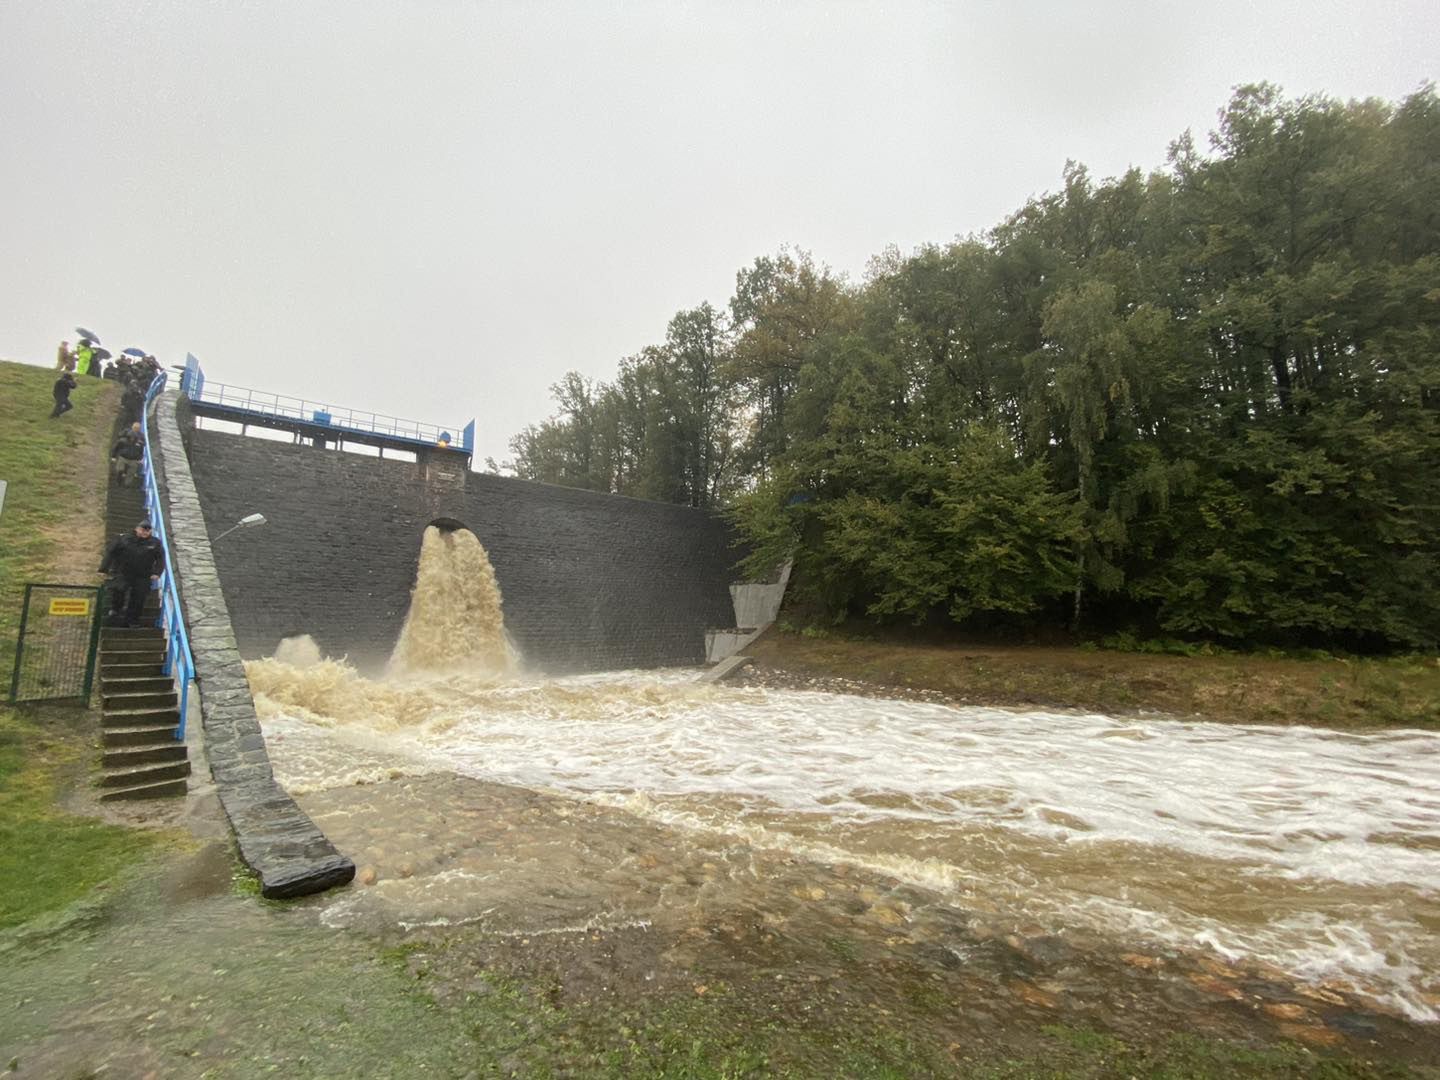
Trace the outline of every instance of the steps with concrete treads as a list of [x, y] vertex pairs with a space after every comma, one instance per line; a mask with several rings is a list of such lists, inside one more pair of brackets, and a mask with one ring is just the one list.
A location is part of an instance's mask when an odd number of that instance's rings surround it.
[[[141, 627], [129, 628], [107, 626], [102, 629], [99, 650], [102, 715], [102, 774], [98, 782], [101, 801], [185, 795], [190, 771], [186, 744], [174, 736], [180, 722], [175, 684], [163, 669], [166, 646], [163, 631], [156, 626], [159, 620], [159, 593], [151, 592], [143, 609]], [[130, 533], [145, 516], [142, 493], [138, 488], [120, 488], [112, 482], [109, 488], [106, 520], [107, 544], [122, 534]]]
[[137, 799], [186, 794], [190, 765], [185, 744], [174, 736], [179, 722], [177, 695], [173, 680], [162, 673], [166, 645], [162, 630], [150, 627], [132, 628], [105, 627], [102, 631], [100, 647], [102, 716], [103, 772], [99, 782], [102, 800]]

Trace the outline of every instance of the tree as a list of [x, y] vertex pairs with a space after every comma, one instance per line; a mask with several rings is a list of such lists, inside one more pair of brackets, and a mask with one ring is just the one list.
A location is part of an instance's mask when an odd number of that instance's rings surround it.
[[1286, 96], [1265, 83], [1236, 90], [1204, 150], [1188, 132], [1173, 142], [1164, 168], [1096, 181], [1081, 164], [1067, 163], [1058, 191], [1032, 199], [985, 234], [875, 257], [862, 285], [849, 285], [803, 252], [783, 250], [740, 270], [726, 316], [706, 303], [674, 315], [661, 342], [623, 361], [613, 384], [567, 376], [555, 389], [557, 414], [515, 437], [516, 466], [523, 476], [705, 507], [727, 506], [752, 548], [745, 567], [760, 575], [794, 554], [793, 588], [827, 616], [956, 623], [1121, 628], [1251, 644], [1317, 644], [1370, 649], [1435, 648], [1440, 636], [1440, 98], [1429, 84], [1398, 104]]

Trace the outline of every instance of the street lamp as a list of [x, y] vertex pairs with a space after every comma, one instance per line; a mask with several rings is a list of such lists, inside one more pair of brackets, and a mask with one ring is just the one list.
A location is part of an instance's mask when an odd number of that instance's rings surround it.
[[241, 519], [233, 526], [212, 539], [211, 544], [237, 530], [266, 524], [267, 520], [261, 513], [253, 513]]

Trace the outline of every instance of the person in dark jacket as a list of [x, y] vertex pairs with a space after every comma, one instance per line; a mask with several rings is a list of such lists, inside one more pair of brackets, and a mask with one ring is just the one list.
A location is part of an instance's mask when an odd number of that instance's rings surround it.
[[133, 482], [138, 484], [140, 465], [144, 452], [144, 444], [139, 425], [136, 421], [119, 438], [112, 449], [110, 457], [114, 482], [120, 486], [133, 486]]
[[144, 395], [133, 378], [127, 384], [122, 396], [120, 411], [123, 421], [132, 423], [138, 420], [143, 412], [144, 404]]
[[116, 538], [106, 550], [99, 572], [113, 574], [111, 610], [112, 619], [131, 627], [138, 626], [144, 604], [149, 592], [164, 570], [164, 552], [160, 541], [151, 535], [151, 523], [147, 520], [137, 524], [133, 532]]
[[51, 392], [55, 402], [50, 418], [55, 418], [72, 409], [73, 405], [69, 399], [70, 391], [76, 388], [78, 384], [73, 373], [65, 372], [56, 381]]

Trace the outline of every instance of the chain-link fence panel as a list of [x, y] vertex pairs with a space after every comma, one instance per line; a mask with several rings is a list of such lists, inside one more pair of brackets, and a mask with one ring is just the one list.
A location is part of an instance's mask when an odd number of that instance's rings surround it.
[[105, 590], [92, 585], [26, 584], [9, 695], [9, 701], [72, 700], [88, 702], [93, 682]]

